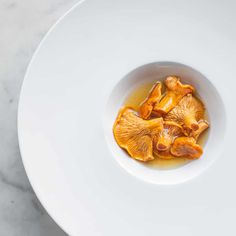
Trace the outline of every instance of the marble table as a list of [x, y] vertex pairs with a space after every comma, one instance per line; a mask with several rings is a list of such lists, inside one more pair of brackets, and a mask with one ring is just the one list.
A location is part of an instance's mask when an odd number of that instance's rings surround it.
[[19, 94], [26, 69], [31, 58], [40, 41], [52, 24], [73, 5], [78, 1], [76, 0], [0, 0], [0, 98], [0, 194], [0, 235], [3, 236], [50, 236], [64, 236], [65, 234], [54, 222], [42, 207], [30, 185], [24, 169], [19, 151], [17, 135], [17, 110]]

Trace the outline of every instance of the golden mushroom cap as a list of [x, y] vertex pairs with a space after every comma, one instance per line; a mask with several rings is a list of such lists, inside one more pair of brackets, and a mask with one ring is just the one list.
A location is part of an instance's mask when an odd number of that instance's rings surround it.
[[182, 125], [186, 132], [189, 134], [189, 132], [193, 130], [195, 131], [199, 129], [199, 126], [198, 121], [204, 117], [204, 113], [205, 109], [203, 103], [196, 98], [191, 94], [187, 94], [189, 95], [184, 96], [178, 104], [178, 105], [173, 108], [163, 119], [176, 122], [180, 125]]
[[154, 159], [153, 152], [153, 139], [155, 135], [160, 132], [163, 128], [163, 118], [157, 118], [150, 120], [144, 120], [138, 116], [138, 115], [133, 109], [128, 107], [123, 107], [120, 111], [114, 125], [113, 130], [114, 136], [118, 145], [127, 151], [132, 158], [142, 161], [148, 161]]
[[176, 138], [171, 148], [171, 154], [177, 157], [186, 157], [190, 159], [196, 159], [200, 157], [202, 155], [203, 151], [200, 145], [196, 144], [196, 140], [194, 138], [190, 137], [178, 137], [180, 138]]

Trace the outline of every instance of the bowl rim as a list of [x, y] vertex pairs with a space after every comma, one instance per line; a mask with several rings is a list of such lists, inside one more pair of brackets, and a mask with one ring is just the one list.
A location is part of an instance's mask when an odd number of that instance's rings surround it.
[[82, 4], [88, 0], [79, 0], [55, 21], [55, 23], [50, 27], [42, 38], [35, 50], [27, 67], [23, 80], [20, 91], [17, 109], [17, 133], [19, 148], [23, 165], [28, 179], [31, 186], [36, 196], [47, 213], [60, 229], [65, 233], [69, 235], [73, 235], [69, 228], [65, 226], [59, 217], [55, 214], [54, 215], [54, 211], [50, 210], [50, 207], [44, 199], [39, 190], [37, 186], [32, 180], [29, 170], [29, 166], [27, 165], [23, 149], [23, 145], [22, 142], [20, 124], [19, 126], [20, 121], [21, 103], [24, 91], [25, 84], [27, 80], [29, 72], [30, 69], [37, 56], [39, 51], [40, 51], [41, 47], [47, 39], [48, 37], [61, 22], [73, 11]]

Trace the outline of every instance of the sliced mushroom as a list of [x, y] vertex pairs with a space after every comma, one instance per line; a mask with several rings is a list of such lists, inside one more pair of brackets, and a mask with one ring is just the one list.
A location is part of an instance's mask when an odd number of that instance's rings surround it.
[[117, 142], [120, 147], [125, 149], [129, 154], [132, 158], [142, 161], [148, 161], [154, 159], [153, 152], [153, 140], [156, 135], [163, 129], [163, 118], [157, 118], [150, 120], [144, 120], [138, 116], [136, 112], [132, 109], [128, 107], [124, 107], [126, 108], [121, 109], [115, 122], [113, 129], [114, 136]]
[[189, 85], [185, 85], [181, 83], [179, 78], [175, 76], [170, 76], [166, 78], [165, 83], [167, 91], [166, 90], [166, 95], [162, 98], [160, 102], [155, 105], [153, 109], [154, 114], [166, 114], [177, 105], [182, 98], [187, 94], [194, 92], [194, 88], [193, 87]]
[[164, 119], [170, 121], [174, 121], [180, 125], [182, 125], [187, 135], [193, 130], [194, 131], [198, 130], [199, 126], [198, 121], [203, 118], [204, 114], [204, 105], [197, 99], [191, 94], [187, 94], [189, 95], [184, 96], [176, 107], [175, 107], [166, 115]]
[[177, 157], [185, 157], [189, 159], [196, 159], [200, 157], [202, 155], [203, 151], [200, 145], [196, 144], [196, 140], [192, 137], [178, 137], [180, 138], [176, 138], [170, 150], [171, 154]]
[[190, 135], [192, 137], [197, 141], [199, 137], [209, 126], [209, 122], [205, 120], [200, 120], [198, 123], [199, 126], [198, 130], [194, 131], [193, 129]]
[[162, 91], [161, 93], [162, 88], [162, 84], [161, 82], [157, 82], [153, 87], [150, 92], [148, 96], [145, 101], [141, 104], [139, 112], [140, 116], [144, 119], [148, 119], [150, 116], [152, 111], [155, 104], [159, 102], [162, 96]]
[[182, 127], [175, 122], [169, 121], [165, 121], [164, 123], [164, 127], [162, 131], [158, 133], [157, 137], [156, 148], [159, 151], [165, 151], [169, 150], [170, 147], [176, 137], [183, 136], [183, 131]]

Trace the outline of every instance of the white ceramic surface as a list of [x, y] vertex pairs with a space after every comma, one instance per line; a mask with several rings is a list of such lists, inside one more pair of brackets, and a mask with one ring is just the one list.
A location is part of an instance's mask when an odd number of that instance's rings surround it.
[[[33, 187], [44, 206], [60, 226], [71, 235], [168, 235], [210, 235], [235, 234], [234, 222], [235, 212], [235, 162], [234, 153], [235, 111], [232, 107], [236, 98], [234, 75], [236, 56], [236, 49], [235, 45], [236, 33], [233, 23], [236, 17], [233, 10], [235, 6], [234, 2], [196, 1], [158, 1], [154, 0], [142, 1], [123, 0], [119, 1], [95, 0], [81, 3], [53, 28], [38, 49], [29, 67], [23, 87], [19, 105], [18, 126], [20, 146], [26, 170]], [[211, 131], [204, 158], [193, 164], [200, 171], [195, 178], [185, 177], [175, 183], [186, 181], [176, 185], [166, 185], [166, 173], [161, 185], [148, 183], [156, 181], [142, 181], [123, 169], [115, 159], [106, 135], [109, 124], [106, 120], [109, 99], [118, 82], [131, 71], [145, 64], [161, 61], [177, 62], [190, 66], [203, 74], [214, 87], [196, 83], [201, 89], [210, 93], [205, 96], [209, 107], [211, 121], [214, 126]], [[180, 174], [192, 171], [191, 165], [187, 165], [172, 176], [178, 178]]]
[[[142, 180], [156, 184], [177, 184], [188, 180], [202, 173], [202, 171], [209, 167], [221, 154], [224, 144], [224, 138], [226, 127], [226, 118], [224, 105], [221, 96], [223, 96], [206, 77], [202, 74], [188, 66], [182, 64], [170, 62], [157, 62], [144, 65], [134, 70], [121, 79], [111, 92], [111, 95], [109, 96], [104, 117], [104, 130], [108, 145], [114, 158], [118, 161], [118, 163], [130, 173]], [[153, 83], [157, 81], [161, 81], [169, 75], [173, 75], [174, 74], [180, 76], [183, 83], [190, 84], [194, 86], [205, 105], [209, 114], [210, 128], [208, 137], [204, 146], [204, 152], [202, 156], [199, 160], [190, 162], [177, 168], [166, 170], [148, 167], [148, 166], [127, 157], [127, 153], [122, 150], [116, 143], [113, 133], [113, 125], [119, 111], [128, 95], [138, 87], [142, 86], [142, 84]]]

